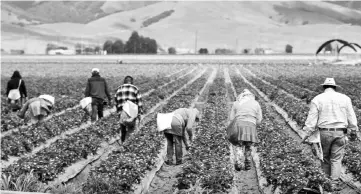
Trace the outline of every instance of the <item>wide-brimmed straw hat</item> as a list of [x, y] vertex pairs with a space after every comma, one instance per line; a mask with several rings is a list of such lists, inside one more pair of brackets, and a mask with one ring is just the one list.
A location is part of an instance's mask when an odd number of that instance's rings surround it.
[[323, 84], [320, 85], [320, 87], [327, 86], [335, 86], [337, 90], [343, 89], [342, 88], [342, 87], [336, 84], [335, 80], [333, 79], [335, 78], [326, 78]]
[[55, 98], [53, 96], [47, 95], [41, 95], [38, 97], [44, 99], [48, 101], [53, 105], [55, 104]]

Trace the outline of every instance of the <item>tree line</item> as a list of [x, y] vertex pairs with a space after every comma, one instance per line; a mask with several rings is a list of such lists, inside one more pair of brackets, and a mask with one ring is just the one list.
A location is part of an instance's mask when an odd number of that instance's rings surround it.
[[114, 41], [108, 40], [103, 44], [103, 50], [108, 52], [106, 53], [111, 54], [118, 54], [126, 53], [147, 54], [156, 54], [158, 49], [158, 46], [156, 40], [148, 37], [144, 37], [139, 35], [138, 32], [134, 31], [129, 38], [125, 43], [121, 40], [119, 39]]

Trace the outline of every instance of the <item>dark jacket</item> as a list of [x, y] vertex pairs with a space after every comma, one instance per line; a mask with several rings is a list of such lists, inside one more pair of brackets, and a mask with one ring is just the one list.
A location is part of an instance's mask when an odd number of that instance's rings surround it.
[[85, 92], [85, 97], [90, 97], [102, 99], [104, 100], [107, 97], [109, 101], [111, 101], [111, 97], [108, 88], [107, 83], [104, 78], [100, 77], [100, 75], [93, 75], [92, 77], [88, 79], [88, 81]]
[[[18, 78], [14, 78], [10, 80], [9, 79], [7, 86], [6, 95], [7, 97], [11, 89], [17, 89], [19, 87], [19, 83], [20, 79]], [[21, 82], [19, 90], [20, 92], [21, 97], [27, 97], [27, 92], [24, 80], [22, 79], [21, 78]]]

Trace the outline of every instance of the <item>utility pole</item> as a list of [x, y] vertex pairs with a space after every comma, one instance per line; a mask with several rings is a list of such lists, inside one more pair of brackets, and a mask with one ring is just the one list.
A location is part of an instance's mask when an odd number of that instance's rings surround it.
[[237, 55], [238, 45], [238, 39], [237, 37], [236, 42], [235, 52]]
[[24, 35], [24, 53], [26, 53], [27, 47], [27, 31]]
[[197, 37], [198, 31], [196, 31], [195, 36], [195, 54], [197, 54]]

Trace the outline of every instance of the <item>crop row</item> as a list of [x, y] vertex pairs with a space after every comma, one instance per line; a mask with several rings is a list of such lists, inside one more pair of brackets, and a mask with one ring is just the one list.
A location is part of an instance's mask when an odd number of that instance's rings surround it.
[[[247, 78], [251, 82], [264, 93], [279, 106], [285, 110], [292, 119], [296, 121], [299, 126], [304, 126], [305, 120], [306, 120], [309, 108], [306, 104], [299, 100], [289, 96], [287, 93], [277, 90], [277, 88], [273, 86], [266, 84], [260, 80], [248, 74], [244, 71], [243, 73]], [[347, 166], [349, 171], [359, 180], [361, 180], [360, 170], [361, 168], [361, 150], [359, 141], [353, 141], [355, 142], [350, 141], [346, 147], [345, 156], [342, 162], [346, 166]]]
[[[137, 133], [132, 136], [117, 150], [112, 152], [105, 161], [103, 161], [100, 165], [91, 171], [91, 175], [87, 182], [83, 187], [83, 191], [87, 193], [95, 193], [99, 192], [112, 193], [129, 193], [134, 189], [134, 185], [139, 183], [147, 171], [152, 169], [155, 164], [155, 161], [160, 151], [164, 141], [163, 133], [156, 132], [156, 112], [150, 115], [151, 120], [144, 125]], [[209, 70], [195, 81], [171, 98], [169, 100], [159, 111], [164, 113], [173, 111], [179, 108], [188, 107], [190, 106], [193, 100], [205, 84], [210, 74], [210, 70]], [[100, 181], [107, 186], [97, 187], [99, 181]]]
[[[72, 77], [66, 76], [54, 77], [50, 78], [42, 77], [29, 77], [27, 81], [31, 82], [31, 87], [28, 87], [28, 96], [31, 97], [37, 96], [44, 93], [54, 95], [55, 99], [55, 105], [52, 111], [54, 112], [59, 112], [77, 105], [83, 96], [85, 90], [87, 78]], [[156, 87], [153, 82], [154, 82], [155, 78], [160, 82], [168, 82], [172, 79], [185, 73], [186, 69], [181, 71], [168, 77], [163, 76], [165, 71], [153, 76], [147, 76], [139, 75], [135, 77], [135, 84], [141, 86], [140, 88], [141, 92], [152, 87]], [[25, 120], [22, 120], [10, 114], [8, 109], [6, 103], [2, 103], [1, 121], [1, 131], [5, 131], [22, 126], [29, 121], [29, 116], [27, 113]], [[117, 87], [121, 85], [123, 81], [119, 76], [114, 77], [106, 77], [109, 89], [112, 94], [113, 95], [117, 88]], [[2, 101], [6, 101], [5, 97]]]
[[[349, 67], [341, 66], [343, 67], [326, 66], [314, 67], [295, 65], [274, 65], [260, 66], [256, 65], [255, 67], [250, 67], [253, 71], [257, 69], [259, 71], [266, 72], [276, 79], [286, 81], [306, 89], [310, 91], [311, 93], [315, 92], [316, 94], [321, 92], [319, 88], [320, 84], [323, 83], [326, 77], [334, 77], [337, 84], [343, 87], [341, 92], [346, 94], [352, 99], [353, 103], [357, 108], [361, 109], [361, 99], [359, 98], [361, 89], [360, 85], [361, 83], [361, 79], [359, 75], [360, 69], [359, 67]], [[315, 94], [308, 94], [308, 98], [312, 98]], [[296, 93], [302, 93], [299, 89]], [[294, 72], [302, 72], [302, 74], [296, 73]]]
[[178, 182], [177, 186], [179, 190], [188, 189], [198, 181], [199, 181], [202, 188], [210, 193], [227, 193], [231, 187], [233, 182], [233, 167], [230, 163], [230, 155], [229, 144], [226, 139], [225, 126], [228, 114], [227, 109], [227, 90], [225, 87], [225, 81], [223, 77], [223, 73], [218, 72], [217, 76], [213, 83], [210, 87], [206, 106], [204, 110], [201, 122], [197, 128], [197, 135], [189, 152], [190, 157], [185, 162], [185, 166], [183, 166], [183, 171], [178, 176]]
[[[53, 117], [47, 121], [39, 125], [32, 125], [26, 128], [23, 128], [17, 132], [13, 132], [9, 135], [1, 138], [1, 160], [8, 160], [8, 155], [13, 156], [19, 156], [24, 153], [32, 151], [34, 147], [36, 147], [43, 143], [47, 140], [56, 136], [70, 129], [78, 127], [82, 124], [82, 118], [84, 115], [84, 111], [79, 108], [69, 110], [62, 114], [58, 116]], [[141, 91], [148, 91], [164, 83], [165, 79], [161, 78], [156, 80], [149, 81], [149, 78], [145, 78], [149, 82], [144, 82], [140, 85]], [[145, 107], [148, 108], [151, 104], [155, 104], [158, 100], [158, 99], [155, 93], [144, 97], [144, 101], [146, 102]], [[182, 84], [194, 74], [186, 76], [180, 80]], [[168, 85], [177, 85], [179, 81], [178, 81]]]
[[238, 93], [242, 92], [243, 89], [248, 88], [255, 94], [262, 108], [263, 118], [262, 124], [257, 127], [259, 138], [261, 142], [258, 145], [257, 150], [260, 154], [261, 158], [260, 162], [262, 171], [268, 183], [280, 188], [283, 193], [296, 193], [304, 187], [318, 187], [319, 184], [328, 191], [330, 188], [330, 181], [322, 171], [319, 163], [312, 153], [307, 152], [307, 149], [288, 134], [289, 130], [286, 123], [283, 119], [280, 119], [273, 109], [269, 108], [255, 90], [233, 71], [231, 72], [231, 78], [237, 92]]
[[[45, 182], [53, 180], [64, 168], [90, 154], [94, 154], [100, 146], [99, 142], [106, 140], [107, 137], [113, 136], [119, 132], [118, 116], [115, 114], [101, 120], [88, 128], [79, 131], [64, 139], [61, 139], [55, 142], [48, 147], [38, 152], [30, 157], [19, 159], [15, 164], [4, 170], [5, 172], [9, 172], [15, 177], [28, 172], [32, 169], [35, 169], [35, 173], [38, 173], [40, 181]], [[173, 92], [176, 88], [179, 88], [185, 83], [176, 81], [178, 84], [171, 88], [168, 88], [169, 92]], [[149, 100], [154, 102], [153, 106], [161, 100], [157, 95], [150, 95], [149, 98], [154, 98], [159, 100]], [[168, 91], [165, 91], [168, 95]]]

